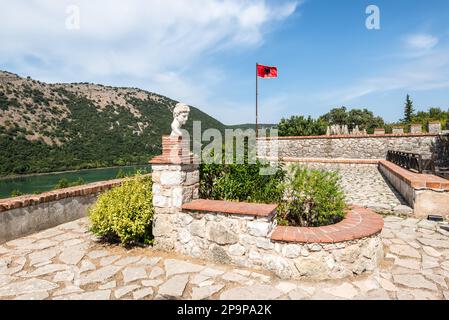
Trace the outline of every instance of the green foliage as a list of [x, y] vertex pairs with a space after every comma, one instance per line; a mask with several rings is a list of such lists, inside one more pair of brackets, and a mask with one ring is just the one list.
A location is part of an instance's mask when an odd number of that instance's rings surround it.
[[330, 125], [347, 125], [350, 131], [351, 130], [358, 126], [360, 130], [366, 129], [368, 133], [373, 133], [375, 128], [383, 128], [385, 125], [384, 120], [380, 117], [375, 115], [370, 111], [366, 109], [352, 109], [348, 111], [344, 106], [340, 108], [334, 108], [330, 111], [324, 115], [318, 118]]
[[426, 111], [420, 111], [413, 115], [412, 119], [412, 123], [421, 124], [424, 130], [425, 129], [426, 129], [430, 121], [440, 121], [440, 124], [441, 122], [443, 128], [449, 125], [449, 108], [446, 112], [439, 108], [435, 107], [431, 107]]
[[24, 195], [24, 193], [17, 189], [14, 189], [11, 193], [11, 197], [15, 197]]
[[276, 203], [281, 200], [283, 192], [282, 187], [282, 183], [285, 173], [280, 166], [274, 168], [275, 172], [273, 175], [261, 175], [259, 170], [268, 168], [270, 164], [263, 164], [258, 161], [254, 164], [200, 164], [200, 197], [205, 198], [219, 200], [223, 200], [264, 203]]
[[120, 185], [100, 195], [97, 201], [89, 210], [89, 218], [92, 224], [91, 231], [95, 234], [109, 240], [117, 240], [124, 244], [134, 244], [143, 243], [148, 244], [152, 242], [152, 221], [154, 211], [152, 205], [152, 184], [150, 178], [137, 174], [133, 178], [129, 178]]
[[54, 189], [61, 189], [70, 187], [77, 186], [85, 184], [85, 181], [80, 176], [76, 181], [72, 182], [70, 182], [65, 178], [60, 179], [56, 185], [55, 185]]
[[326, 133], [326, 124], [323, 120], [319, 119], [316, 120], [310, 117], [306, 118], [302, 116], [293, 116], [288, 119], [282, 118], [278, 126], [279, 136], [305, 136], [322, 135]]
[[285, 197], [278, 210], [278, 220], [280, 224], [294, 226], [313, 227], [334, 224], [343, 219], [345, 206], [344, 195], [338, 183], [339, 177], [337, 173], [328, 171], [316, 170], [311, 170], [299, 165], [291, 166], [285, 182]]
[[414, 116], [414, 109], [412, 100], [410, 98], [409, 94], [407, 94], [404, 109], [404, 117], [402, 120], [403, 123], [408, 125], [411, 124], [413, 116]]

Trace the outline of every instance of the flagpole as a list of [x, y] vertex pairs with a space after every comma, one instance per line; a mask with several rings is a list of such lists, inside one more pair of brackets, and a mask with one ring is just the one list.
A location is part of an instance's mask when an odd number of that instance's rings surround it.
[[256, 63], [256, 123], [255, 127], [256, 131], [256, 140], [258, 137], [258, 63]]

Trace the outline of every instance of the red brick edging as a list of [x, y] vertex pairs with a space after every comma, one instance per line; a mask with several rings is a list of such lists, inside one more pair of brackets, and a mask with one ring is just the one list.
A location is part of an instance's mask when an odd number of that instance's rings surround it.
[[449, 191], [449, 180], [430, 174], [421, 174], [412, 172], [397, 165], [389, 161], [385, 160], [380, 160], [379, 164], [387, 169], [397, 177], [412, 187], [416, 189], [423, 188], [436, 189], [440, 190]]
[[268, 217], [274, 214], [278, 205], [274, 204], [247, 203], [243, 202], [236, 202], [217, 200], [213, 200], [199, 199], [182, 205], [182, 210], [205, 212], [214, 212], [230, 214], [241, 215], [248, 215], [264, 217]]
[[380, 233], [384, 225], [383, 218], [371, 210], [360, 207], [354, 206], [347, 214], [344, 220], [336, 224], [322, 227], [303, 227], [277, 226], [271, 236], [272, 240], [277, 241], [301, 243], [335, 243], [359, 239], [369, 237]]
[[121, 185], [124, 179], [116, 179], [112, 180], [92, 183], [84, 185], [60, 189], [35, 195], [26, 195], [12, 198], [0, 199], [0, 212], [18, 208], [31, 206], [71, 197], [86, 196], [108, 190], [116, 186]]

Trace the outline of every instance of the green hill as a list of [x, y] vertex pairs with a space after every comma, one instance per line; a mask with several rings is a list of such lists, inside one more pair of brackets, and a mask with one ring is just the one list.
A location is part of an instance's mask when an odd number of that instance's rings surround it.
[[[93, 168], [119, 165], [142, 164], [147, 163], [150, 158], [161, 153], [161, 135], [170, 133], [170, 124], [172, 120], [172, 110], [177, 102], [166, 97], [136, 88], [121, 88], [85, 83], [61, 84], [48, 84], [28, 78], [23, 78], [8, 72], [0, 71], [0, 175], [59, 171], [72, 169]], [[192, 121], [201, 121], [202, 129], [215, 128], [223, 131], [225, 126], [220, 122], [192, 106], [187, 128], [191, 133]]]

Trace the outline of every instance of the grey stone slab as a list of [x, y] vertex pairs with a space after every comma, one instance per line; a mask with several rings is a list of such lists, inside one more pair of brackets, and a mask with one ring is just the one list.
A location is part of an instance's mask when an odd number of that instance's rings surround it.
[[204, 266], [191, 263], [179, 260], [172, 259], [168, 259], [164, 261], [164, 264], [166, 272], [166, 276], [169, 277], [173, 275], [187, 273], [194, 273], [199, 272], [204, 269]]
[[126, 267], [126, 268], [122, 270], [123, 278], [123, 282], [128, 283], [137, 280], [149, 278], [148, 277], [147, 273], [144, 267]]
[[192, 290], [192, 299], [195, 300], [202, 300], [211, 298], [214, 294], [219, 292], [224, 286], [225, 285], [219, 284], [217, 285], [213, 285], [201, 287], [194, 287]]
[[86, 275], [80, 277], [80, 285], [85, 285], [90, 283], [101, 282], [102, 282], [114, 276], [121, 268], [122, 267], [114, 266], [107, 266], [94, 271], [93, 271]]
[[173, 298], [178, 298], [182, 297], [183, 294], [186, 286], [190, 276], [181, 274], [180, 275], [176, 275], [171, 278], [164, 283], [159, 287], [158, 294], [166, 297]]
[[138, 300], [145, 298], [153, 294], [154, 292], [152, 288], [150, 287], [146, 288], [144, 288], [137, 290], [133, 292], [133, 299]]
[[421, 289], [425, 289], [437, 291], [438, 290], [436, 286], [433, 282], [430, 281], [425, 279], [421, 274], [414, 274], [412, 275], [406, 274], [400, 275], [393, 275], [394, 284], [406, 286], [412, 288]]
[[14, 282], [1, 287], [0, 288], [0, 297], [13, 296], [18, 296], [24, 294], [28, 294], [38, 292], [46, 292], [58, 288], [58, 285], [49, 281], [41, 279], [28, 279], [24, 281]]
[[222, 300], [273, 300], [279, 298], [284, 294], [281, 291], [272, 286], [268, 285], [252, 285], [254, 286], [239, 287], [233, 288], [225, 291], [221, 293], [220, 298]]

